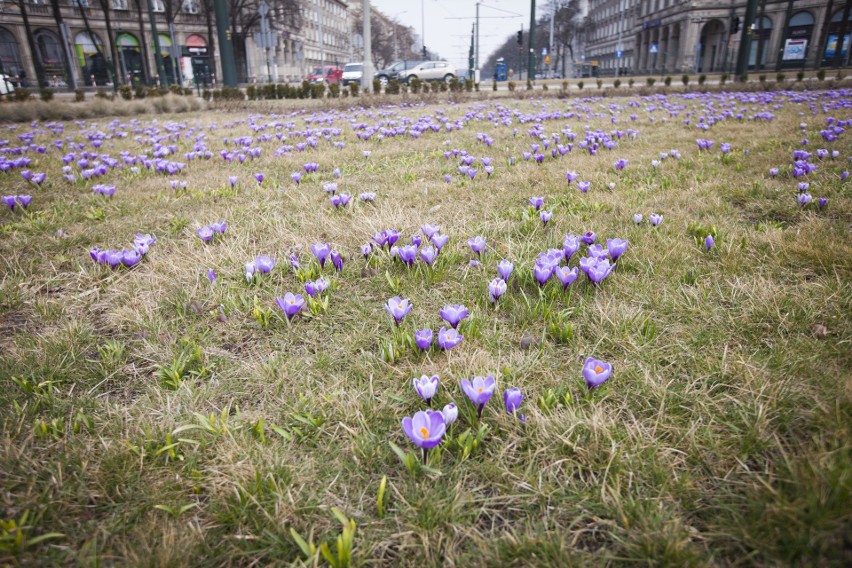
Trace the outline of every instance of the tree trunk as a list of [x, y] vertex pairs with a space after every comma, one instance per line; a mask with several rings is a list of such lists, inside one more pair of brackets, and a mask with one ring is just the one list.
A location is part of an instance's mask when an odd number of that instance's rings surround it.
[[217, 73], [215, 55], [216, 51], [216, 41], [213, 26], [213, 21], [212, 6], [205, 2], [204, 6], [206, 23], [208, 38], [208, 64], [211, 74], [215, 75]]
[[18, 5], [21, 12], [27, 38], [27, 42], [30, 49], [32, 60], [36, 75], [36, 84], [40, 87], [46, 86], [46, 82], [44, 76], [44, 72], [34, 39], [24, 0], [18, 0]]
[[[841, 27], [839, 31], [832, 66], [836, 68], [840, 67], [842, 63], [842, 49], [846, 33], [849, 31], [848, 24], [850, 9], [852, 6], [852, 1], [847, 0], [842, 14]], [[822, 59], [822, 53], [817, 53], [818, 59]], [[824, 46], [820, 45], [816, 49], [823, 49]]]
[[[86, 8], [80, 7], [79, 11], [83, 20], [85, 28], [90, 40], [93, 44], [97, 53], [103, 60], [106, 64], [107, 61], [102, 48], [98, 41], [96, 41], [96, 36], [94, 35], [89, 23], [88, 17], [86, 13]], [[108, 72], [115, 71], [110, 69], [110, 65], [106, 65]], [[111, 78], [114, 86], [116, 83], [114, 76]], [[93, 86], [97, 87], [95, 78]], [[86, 78], [83, 78], [84, 84]]]
[[135, 0], [139, 27], [140, 39], [142, 43], [142, 61], [144, 82], [148, 84], [151, 76], [148, 59], [148, 46], [146, 37], [146, 33], [144, 29], [144, 22], [142, 6], [142, 0]]
[[112, 31], [110, 12], [110, 0], [101, 0], [100, 3], [104, 13], [105, 22], [108, 39], [108, 43], [112, 58], [111, 62], [108, 62], [108, 67], [112, 74], [113, 80], [113, 90], [117, 91], [119, 83], [123, 83], [123, 79], [117, 71], [117, 66], [118, 60], [115, 37]]
[[[64, 23], [59, 4], [59, 0], [50, 0], [52, 10], [57, 29], [60, 33], [60, 37], [64, 45], [66, 37], [61, 33]], [[70, 87], [73, 82], [73, 77], [72, 62], [68, 60], [67, 52], [63, 44], [62, 57], [64, 63], [66, 78], [66, 84]]]

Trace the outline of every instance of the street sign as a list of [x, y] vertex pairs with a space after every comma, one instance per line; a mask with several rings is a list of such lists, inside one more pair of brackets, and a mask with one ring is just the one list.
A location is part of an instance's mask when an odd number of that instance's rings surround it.
[[658, 44], [654, 43], [651, 43], [649, 49], [649, 53], [654, 54], [658, 53]]
[[619, 50], [617, 50], [616, 53], [616, 58], [621, 59], [623, 55], [623, 51]]
[[546, 65], [550, 65], [551, 60], [549, 55], [546, 55], [545, 58], [545, 63]]
[[542, 56], [546, 56], [548, 53], [548, 49], [545, 47], [543, 47], [541, 51]]

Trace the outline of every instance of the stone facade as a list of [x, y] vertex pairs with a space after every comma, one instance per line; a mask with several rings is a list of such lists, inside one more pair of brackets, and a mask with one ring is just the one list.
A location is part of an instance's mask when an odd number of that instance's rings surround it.
[[[630, 73], [659, 74], [734, 72], [740, 45], [744, 39], [750, 42], [748, 72], [759, 72], [810, 69], [820, 66], [849, 66], [849, 39], [852, 32], [852, 10], [845, 8], [852, 0], [759, 0], [753, 28], [745, 23], [746, 0], [724, 2], [705, 0], [590, 0], [590, 35], [585, 45], [586, 60], [596, 62], [600, 75], [613, 75], [617, 64], [615, 55], [619, 26], [621, 22], [623, 65]], [[840, 37], [844, 38], [839, 56], [835, 57]], [[739, 18], [739, 29], [734, 32], [734, 19]], [[844, 13], [849, 15], [844, 23]]]
[[[105, 86], [110, 83], [109, 66], [113, 58], [108, 44], [106, 19], [99, 0], [57, 0], [63, 25], [58, 26], [50, 0], [0, 0], [0, 72], [15, 78], [22, 77], [23, 83], [34, 86], [38, 83], [37, 67], [42, 68], [42, 84], [57, 87]], [[221, 74], [215, 17], [208, 17], [200, 0], [175, 0], [172, 26], [166, 21], [164, 0], [111, 0], [109, 16], [116, 47], [116, 69], [120, 84], [155, 84], [159, 78], [147, 1], [154, 12], [159, 46], [168, 83], [180, 82], [186, 86], [216, 84]], [[256, 19], [244, 35], [238, 26], [237, 32], [245, 37], [244, 64], [237, 63], [239, 82], [301, 81], [310, 69], [324, 60], [326, 64], [343, 64], [349, 61], [351, 17], [348, 3], [341, 0], [301, 0], [298, 17], [272, 22], [271, 28], [278, 32], [275, 47], [271, 49], [268, 68], [266, 50], [258, 46], [259, 26]], [[71, 78], [66, 71], [66, 60], [71, 62]], [[271, 20], [277, 16], [273, 6], [269, 16]], [[26, 18], [32, 37], [27, 36]]]

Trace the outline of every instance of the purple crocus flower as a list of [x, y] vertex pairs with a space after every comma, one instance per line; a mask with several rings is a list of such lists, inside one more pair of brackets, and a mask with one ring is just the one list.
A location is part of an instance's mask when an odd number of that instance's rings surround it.
[[496, 384], [493, 376], [489, 375], [484, 378], [477, 376], [471, 381], [467, 379], [462, 379], [461, 384], [463, 391], [477, 409], [478, 417], [481, 419], [482, 410], [493, 394]]
[[595, 243], [596, 239], [596, 235], [593, 231], [589, 231], [580, 236], [580, 241], [587, 245], [591, 245]]
[[533, 196], [535, 197], [530, 197], [528, 201], [529, 201], [530, 205], [534, 207], [536, 211], [540, 210], [540, 209], [543, 205], [544, 201], [544, 197], [537, 197]]
[[591, 182], [587, 181], [582, 181], [577, 183], [577, 186], [578, 190], [584, 193], [588, 192], [590, 188]]
[[452, 176], [449, 174], [444, 174], [443, 178], [446, 183], [451, 183], [452, 179]]
[[490, 282], [488, 286], [488, 290], [489, 298], [492, 303], [496, 303], [502, 295], [506, 292], [507, 288], [507, 284], [503, 279], [499, 278], [495, 278]]
[[633, 217], [634, 223], [638, 225], [639, 224], [641, 224], [643, 217], [641, 213], [635, 213]]
[[213, 231], [213, 232], [217, 234], [224, 235], [227, 229], [227, 223], [224, 221], [218, 221], [220, 222], [215, 222], [210, 225], [210, 227]]
[[302, 177], [303, 174], [300, 172], [296, 172], [292, 174], [291, 175], [291, 179], [298, 185], [300, 184]]
[[213, 238], [214, 232], [212, 228], [208, 226], [198, 228], [197, 233], [198, 237], [205, 242], [209, 242]]
[[540, 211], [540, 218], [544, 227], [551, 220], [552, 216], [552, 211], [548, 210], [542, 210], [544, 211]]
[[411, 244], [415, 246], [415, 247], [419, 247], [422, 243], [422, 238], [419, 233], [415, 233], [411, 238]]
[[566, 261], [569, 261], [574, 254], [578, 251], [580, 247], [580, 243], [577, 237], [570, 233], [565, 235], [562, 248], [564, 256]]
[[413, 308], [408, 299], [402, 299], [396, 296], [388, 300], [385, 306], [385, 310], [392, 316], [397, 326], [412, 309]]
[[578, 267], [570, 268], [566, 266], [557, 267], [554, 271], [554, 273], [561, 283], [563, 287], [563, 289], [567, 289], [569, 285], [573, 283], [576, 279], [578, 275]]
[[232, 188], [234, 188], [238, 181], [238, 180], [237, 176], [229, 176], [229, 182]]
[[705, 246], [708, 251], [714, 247], [715, 243], [715, 242], [712, 235], [708, 234], [705, 239], [704, 242]]
[[265, 274], [269, 273], [273, 269], [275, 265], [275, 260], [267, 256], [260, 255], [254, 260], [254, 265], [258, 272]]
[[315, 297], [318, 292], [317, 287], [314, 281], [309, 280], [305, 282], [305, 290], [307, 294], [311, 297]]
[[428, 350], [431, 346], [433, 337], [433, 332], [429, 327], [424, 329], [415, 331], [414, 336], [416, 346], [421, 350], [424, 351]]
[[46, 174], [44, 173], [35, 173], [37, 174], [33, 174], [30, 180], [33, 183], [39, 186], [44, 182], [46, 178]]
[[513, 414], [518, 410], [524, 398], [524, 396], [518, 387], [512, 387], [504, 391], [504, 403], [507, 413]]
[[806, 193], [802, 193], [798, 195], [797, 200], [799, 202], [800, 206], [804, 207], [805, 206], [812, 201], [812, 197], [810, 194]]
[[619, 159], [615, 162], [614, 162], [613, 166], [616, 170], [621, 171], [625, 169], [628, 164], [628, 160], [624, 159]]
[[431, 240], [432, 236], [440, 232], [441, 227], [437, 225], [427, 224], [421, 225], [421, 230], [426, 237]]
[[477, 173], [477, 170], [473, 168], [468, 168], [467, 173], [471, 180], [472, 181], [473, 181]]
[[288, 322], [302, 309], [305, 304], [305, 300], [301, 294], [294, 294], [287, 292], [283, 298], [279, 297], [276, 297], [276, 302], [278, 306], [284, 313]]
[[417, 248], [413, 245], [406, 245], [404, 246], [398, 247], [398, 258], [404, 263], [408, 266], [412, 266], [417, 258]]
[[10, 210], [14, 210], [17, 203], [17, 195], [7, 195], [1, 197], [2, 201]]
[[588, 248], [587, 254], [595, 259], [601, 259], [607, 257], [607, 252], [602, 245], [598, 244], [590, 245]]
[[454, 403], [450, 403], [445, 405], [441, 412], [444, 416], [445, 424], [448, 426], [454, 422], [455, 422], [458, 416], [458, 408]]
[[552, 275], [554, 270], [554, 265], [548, 264], [543, 264], [536, 262], [534, 269], [534, 275], [540, 287], [542, 287], [545, 285]]
[[[821, 197], [820, 199], [819, 197], [818, 204], [819, 208], [821, 209], [825, 207], [827, 203], [827, 198], [823, 197]], [[20, 195], [19, 198], [21, 197]]]
[[344, 260], [341, 254], [336, 250], [331, 250], [330, 257], [333, 265], [338, 272], [343, 272]]
[[447, 329], [443, 327], [438, 331], [437, 344], [441, 350], [449, 350], [461, 343], [463, 339], [463, 336], [459, 334], [454, 328]]
[[776, 177], [779, 173], [779, 168], [770, 168], [769, 171], [770, 176], [772, 177]]
[[264, 174], [262, 173], [255, 173], [254, 176], [257, 181], [259, 186], [263, 184], [262, 183], [264, 179]]
[[210, 283], [213, 284], [215, 283], [217, 279], [217, 275], [215, 271], [212, 269], [208, 269], [207, 276]]
[[579, 174], [573, 171], [569, 170], [566, 173], [566, 178], [569, 184], [579, 177]]
[[431, 401], [434, 397], [440, 385], [440, 380], [437, 374], [430, 377], [426, 375], [422, 375], [419, 379], [414, 377], [413, 384], [415, 390], [427, 403], [431, 408]]
[[841, 181], [845, 181], [848, 177], [849, 176], [849, 172], [847, 171], [843, 171], [840, 176]]
[[448, 305], [439, 310], [439, 315], [449, 324], [455, 329], [457, 327], [461, 320], [465, 319], [468, 315], [468, 309], [463, 305]]
[[477, 236], [472, 238], [468, 239], [468, 243], [471, 249], [479, 256], [481, 256], [486, 246], [487, 239], [482, 236]]
[[438, 250], [432, 246], [425, 246], [420, 251], [420, 257], [427, 265], [431, 266], [436, 259], [438, 254]]
[[586, 273], [590, 280], [595, 286], [608, 277], [614, 268], [614, 265], [611, 266], [608, 259], [598, 259], [597, 261], [589, 265]]
[[626, 240], [618, 238], [614, 239], [607, 239], [606, 244], [606, 249], [610, 257], [615, 262], [622, 256], [627, 249], [629, 242]]
[[663, 216], [655, 213], [654, 213], [650, 215], [649, 220], [652, 225], [652, 226], [656, 227], [660, 225], [663, 221]]
[[611, 364], [601, 361], [591, 357], [585, 359], [582, 373], [587, 385], [590, 390], [599, 386], [605, 382], [610, 376], [612, 372], [612, 368]]
[[449, 236], [445, 235], [435, 234], [429, 239], [437, 249], [439, 252], [447, 244], [449, 240]]
[[446, 424], [442, 412], [427, 410], [418, 412], [412, 417], [405, 417], [402, 421], [402, 428], [407, 437], [416, 445], [422, 449], [423, 455], [423, 462], [425, 465], [428, 450], [438, 445], [441, 441], [446, 431]]
[[318, 243], [310, 246], [311, 250], [318, 260], [320, 262], [321, 268], [324, 268], [325, 263], [331, 252], [330, 244], [326, 243]]

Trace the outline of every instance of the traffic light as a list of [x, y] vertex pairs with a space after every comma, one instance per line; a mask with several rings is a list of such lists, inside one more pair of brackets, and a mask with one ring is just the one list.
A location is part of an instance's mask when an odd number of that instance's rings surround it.
[[740, 25], [740, 17], [736, 16], [732, 18], [730, 28], [730, 34], [732, 35], [738, 33]]
[[518, 45], [522, 45], [523, 43], [523, 34], [522, 30], [519, 30], [517, 33], [517, 43]]
[[425, 59], [429, 58], [427, 56], [427, 49], [425, 45], [424, 45], [422, 49], [423, 58]]

